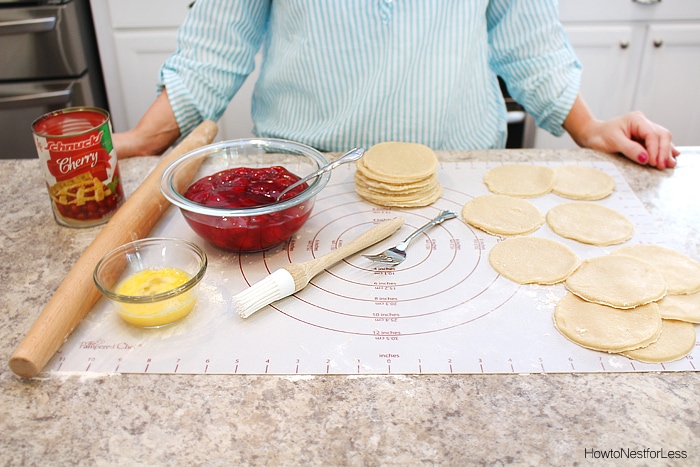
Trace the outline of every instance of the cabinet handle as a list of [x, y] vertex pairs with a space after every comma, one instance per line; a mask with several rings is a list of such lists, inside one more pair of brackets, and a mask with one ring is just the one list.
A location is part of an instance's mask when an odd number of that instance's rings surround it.
[[655, 48], [660, 48], [663, 44], [663, 40], [658, 38], [656, 39], [654, 39], [653, 44]]
[[628, 48], [630, 44], [629, 41], [623, 40], [624, 41], [620, 41], [619, 45], [622, 50], [623, 48], [623, 50]]
[[649, 5], [657, 3], [661, 3], [661, 0], [632, 0], [633, 2], [645, 5]]
[[71, 89], [64, 89], [64, 90], [41, 92], [34, 94], [9, 96], [5, 97], [0, 97], [0, 110], [4, 110], [22, 108], [26, 108], [36, 106], [64, 106], [69, 103], [72, 97], [72, 93]]
[[9, 21], [4, 21], [0, 22], [0, 35], [27, 34], [54, 31], [57, 21], [56, 17], [46, 17], [44, 18], [36, 18], [23, 20]]

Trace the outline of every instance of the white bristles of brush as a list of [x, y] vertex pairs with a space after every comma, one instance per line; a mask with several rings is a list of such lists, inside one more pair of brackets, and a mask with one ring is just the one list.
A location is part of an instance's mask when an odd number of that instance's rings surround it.
[[341, 260], [382, 240], [396, 231], [403, 225], [404, 221], [402, 217], [396, 217], [377, 225], [345, 244], [318, 258], [309, 261], [298, 263], [292, 263], [274, 272], [264, 279], [233, 297], [232, 302], [241, 318], [247, 318], [260, 309], [272, 303], [295, 293], [306, 287], [312, 278], [325, 269]]
[[232, 301], [234, 306], [242, 318], [247, 318], [256, 311], [276, 301], [286, 297], [294, 293], [295, 289], [294, 277], [285, 269], [278, 269], [264, 279], [233, 297]]

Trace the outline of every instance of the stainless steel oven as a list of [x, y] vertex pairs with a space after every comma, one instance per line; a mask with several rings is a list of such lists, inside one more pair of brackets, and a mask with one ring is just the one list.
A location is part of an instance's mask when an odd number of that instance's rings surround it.
[[506, 148], [510, 149], [521, 148], [533, 148], [536, 129], [536, 124], [534, 118], [525, 111], [524, 107], [517, 102], [511, 97], [503, 80], [499, 76], [499, 83], [505, 100], [507, 112], [508, 134], [506, 144]]
[[108, 110], [107, 102], [90, 8], [89, 0], [0, 0], [0, 159], [37, 157], [31, 130], [31, 123], [38, 117], [50, 111], [71, 106], [94, 106]]

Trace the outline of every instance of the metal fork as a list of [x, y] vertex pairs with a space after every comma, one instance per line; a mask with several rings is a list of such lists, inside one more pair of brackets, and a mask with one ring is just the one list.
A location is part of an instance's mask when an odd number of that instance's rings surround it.
[[413, 240], [421, 234], [431, 228], [449, 219], [455, 218], [457, 215], [454, 211], [444, 210], [436, 217], [415, 231], [399, 244], [380, 253], [372, 255], [361, 255], [374, 262], [383, 264], [394, 267], [402, 263], [407, 258], [406, 249]]

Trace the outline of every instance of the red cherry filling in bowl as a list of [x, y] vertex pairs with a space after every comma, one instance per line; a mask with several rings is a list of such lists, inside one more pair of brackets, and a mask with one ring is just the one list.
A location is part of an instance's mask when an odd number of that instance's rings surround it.
[[[257, 251], [269, 248], [290, 238], [308, 220], [313, 204], [313, 198], [283, 210], [257, 215], [228, 217], [224, 216], [218, 218], [193, 212], [183, 212], [187, 222], [196, 233], [221, 248], [234, 251]], [[185, 198], [203, 206], [226, 209], [253, 208], [273, 204], [280, 192], [301, 178], [280, 166], [259, 168], [239, 167], [225, 170], [197, 180], [184, 193]], [[309, 186], [305, 183], [285, 194], [281, 201], [292, 198], [305, 190]]]

